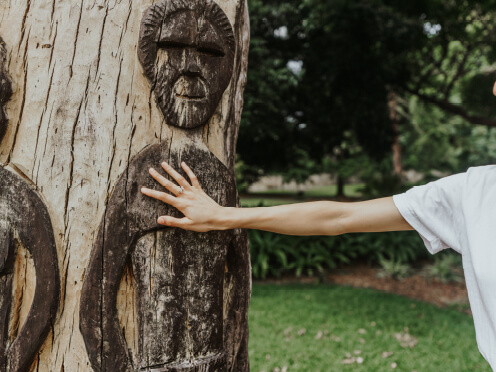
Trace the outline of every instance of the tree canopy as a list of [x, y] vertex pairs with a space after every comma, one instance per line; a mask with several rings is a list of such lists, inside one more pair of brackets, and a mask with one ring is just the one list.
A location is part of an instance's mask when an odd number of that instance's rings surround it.
[[[394, 131], [388, 106], [389, 95], [393, 92], [407, 102], [414, 96], [427, 105], [433, 105], [450, 117], [454, 115], [470, 123], [496, 127], [496, 105], [490, 93], [492, 84], [496, 78], [496, 1], [423, 0], [412, 2], [399, 2], [391, 0], [333, 0], [271, 1], [249, 0], [252, 36], [244, 114], [241, 125], [238, 151], [247, 168], [285, 172], [301, 165], [302, 159], [316, 169], [324, 164], [326, 158], [345, 159], [358, 152], [372, 159], [381, 159], [390, 152]], [[408, 121], [411, 114], [405, 111], [401, 121]]]

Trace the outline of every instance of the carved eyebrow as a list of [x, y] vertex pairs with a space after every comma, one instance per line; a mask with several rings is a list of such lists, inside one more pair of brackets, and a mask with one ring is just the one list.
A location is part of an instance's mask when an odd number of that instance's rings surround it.
[[157, 43], [157, 47], [160, 49], [180, 49], [189, 46], [187, 43], [178, 41], [168, 40], [159, 40]]
[[202, 43], [201, 41], [197, 49], [199, 53], [207, 54], [208, 55], [218, 57], [224, 57], [225, 55], [224, 49], [219, 45], [216, 43], [203, 41]]

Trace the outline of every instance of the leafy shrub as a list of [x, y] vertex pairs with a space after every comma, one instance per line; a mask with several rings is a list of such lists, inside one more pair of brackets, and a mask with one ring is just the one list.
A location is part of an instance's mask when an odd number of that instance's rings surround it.
[[441, 252], [434, 257], [434, 262], [426, 267], [426, 273], [428, 277], [436, 279], [444, 283], [455, 282], [459, 282], [463, 281], [463, 273], [461, 255], [454, 252], [447, 251], [445, 252]]
[[349, 234], [334, 237], [326, 236], [315, 236], [307, 237], [289, 236], [260, 231], [252, 230], [249, 232], [252, 267], [254, 279], [264, 279], [268, 277], [280, 277], [283, 273], [312, 276], [335, 268], [339, 265], [347, 264], [354, 260], [366, 261], [370, 263], [377, 263], [389, 261], [394, 261], [394, 265], [404, 265], [429, 256], [416, 232], [405, 232]]
[[253, 277], [258, 278], [265, 279], [268, 274], [273, 277], [279, 277], [279, 271], [275, 268], [283, 268], [287, 267], [287, 254], [288, 246], [284, 242], [284, 236], [256, 230], [251, 230], [249, 235], [250, 239], [250, 249]]
[[394, 258], [388, 259], [381, 255], [380, 254], [379, 260], [380, 266], [381, 264], [382, 269], [377, 275], [378, 277], [387, 278], [399, 279], [403, 279], [409, 275], [411, 271], [409, 264], [405, 263], [398, 259]]

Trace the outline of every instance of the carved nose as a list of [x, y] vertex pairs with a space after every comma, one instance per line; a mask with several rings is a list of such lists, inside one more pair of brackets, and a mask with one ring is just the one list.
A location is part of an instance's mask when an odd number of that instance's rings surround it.
[[201, 72], [197, 61], [198, 55], [196, 51], [194, 50], [187, 50], [186, 53], [186, 59], [185, 74], [189, 76], [200, 76], [200, 72]]
[[188, 63], [186, 69], [186, 74], [190, 76], [199, 76], [200, 74], [200, 69], [197, 63], [193, 60]]

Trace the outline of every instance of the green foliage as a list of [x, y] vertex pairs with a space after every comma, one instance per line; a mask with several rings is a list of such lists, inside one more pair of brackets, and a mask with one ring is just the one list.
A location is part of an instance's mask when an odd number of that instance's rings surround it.
[[444, 283], [455, 282], [463, 282], [463, 272], [461, 255], [454, 252], [441, 252], [435, 256], [434, 263], [430, 265], [426, 268], [427, 276], [438, 280]]
[[258, 168], [248, 165], [241, 160], [239, 156], [236, 156], [235, 170], [235, 174], [237, 186], [238, 191], [242, 193], [247, 191], [248, 187], [253, 183], [257, 181], [261, 174]]
[[496, 106], [494, 97], [489, 94], [491, 91], [496, 80], [496, 71], [486, 71], [477, 73], [462, 82], [460, 89], [462, 100], [473, 115], [496, 118]]
[[365, 198], [369, 199], [389, 196], [405, 192], [409, 187], [404, 184], [400, 178], [400, 177], [392, 173], [392, 163], [389, 158], [382, 161], [363, 167], [359, 174], [365, 185], [361, 190], [362, 193]]
[[415, 232], [405, 232], [366, 234], [350, 234], [333, 237], [327, 236], [317, 236], [307, 237], [289, 236], [254, 230], [249, 230], [252, 269], [254, 278], [259, 279], [264, 279], [268, 277], [279, 277], [285, 274], [293, 274], [297, 276], [306, 275], [310, 276], [321, 275], [326, 271], [348, 263], [352, 260], [365, 260], [371, 263], [376, 263], [382, 260], [388, 260], [400, 264], [406, 264], [427, 256], [428, 254], [418, 236]]
[[[251, 24], [251, 48], [244, 109], [240, 130], [238, 152], [252, 174], [282, 173], [289, 179], [301, 180], [317, 170], [338, 174], [342, 180], [370, 168], [375, 172], [382, 167], [380, 160], [389, 155], [393, 132], [388, 106], [388, 93], [393, 92], [406, 103], [401, 110], [400, 129], [405, 157], [405, 169], [414, 169], [426, 173], [434, 169], [450, 172], [459, 171], [472, 162], [480, 165], [490, 157], [483, 152], [487, 145], [479, 146], [484, 140], [467, 124], [480, 122], [477, 117], [496, 122], [494, 98], [490, 92], [495, 76], [496, 50], [496, 2], [492, 0], [469, 0], [462, 2], [439, 0], [400, 2], [385, 0], [311, 0], [295, 1], [269, 0], [249, 0]], [[396, 189], [390, 168], [379, 177], [368, 178], [372, 182], [370, 194], [382, 194], [381, 183], [390, 190]]]
[[428, 176], [434, 170], [450, 173], [465, 171], [469, 166], [492, 164], [496, 161], [496, 128], [472, 125], [460, 118], [448, 115], [436, 106], [425, 104], [414, 96], [408, 103], [410, 115], [410, 124], [402, 126], [401, 142], [403, 147], [403, 164], [406, 169], [413, 169], [424, 173]]
[[470, 132], [471, 125], [464, 122], [460, 119], [449, 116], [441, 110], [435, 106], [426, 104], [415, 97], [409, 101], [410, 125], [402, 127], [402, 135], [401, 139], [404, 151], [404, 164], [405, 168], [415, 169], [420, 172], [430, 173], [433, 170], [453, 172], [460, 168], [460, 157], [463, 144], [466, 141], [464, 133]]
[[382, 278], [388, 278], [399, 279], [399, 280], [403, 279], [409, 275], [411, 271], [410, 266], [398, 259], [392, 258], [388, 259], [381, 255], [379, 255], [379, 263], [382, 269], [377, 275]]
[[272, 234], [256, 230], [252, 230], [249, 235], [250, 239], [250, 249], [253, 277], [258, 278], [265, 279], [268, 275], [278, 277], [281, 272], [275, 268], [278, 267], [287, 268], [288, 264], [287, 254], [288, 250], [287, 244], [285, 244], [283, 235]]

